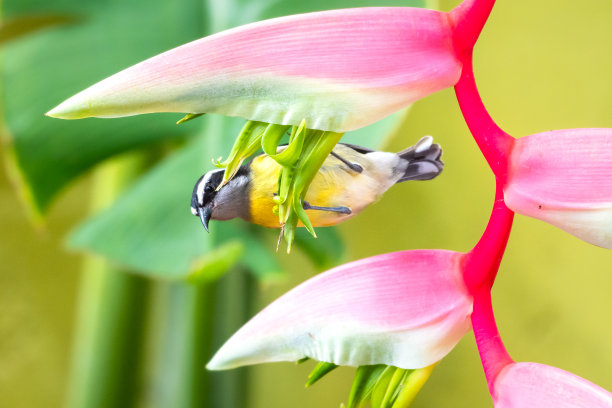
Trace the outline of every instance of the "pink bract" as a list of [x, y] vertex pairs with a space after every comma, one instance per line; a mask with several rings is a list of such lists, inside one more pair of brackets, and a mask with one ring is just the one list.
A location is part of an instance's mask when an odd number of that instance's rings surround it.
[[612, 394], [602, 388], [587, 381], [575, 375], [557, 368], [545, 365], [533, 363], [512, 363], [502, 370], [495, 381], [493, 398], [495, 408], [522, 408], [527, 407], [550, 408], [612, 408]]
[[505, 200], [509, 208], [519, 213], [543, 220], [593, 244], [612, 249], [612, 129], [571, 129], [552, 131], [533, 135], [516, 140], [510, 157], [508, 181], [504, 189]]
[[346, 264], [314, 277], [290, 291], [267, 307], [244, 326], [221, 348], [208, 365], [209, 369], [227, 369], [242, 365], [276, 361], [293, 361], [306, 357], [337, 364], [351, 366], [384, 364], [407, 368], [421, 368], [435, 363], [447, 354], [470, 328], [470, 315], [472, 311], [472, 298], [463, 284], [462, 273], [463, 254], [449, 251], [419, 250], [386, 254]]
[[454, 85], [459, 78], [461, 69], [453, 48], [451, 22], [447, 13], [417, 8], [383, 7], [336, 10], [297, 15], [262, 21], [222, 32], [184, 45], [149, 59], [99, 82], [57, 106], [47, 115], [68, 119], [88, 117], [113, 117], [155, 112], [217, 113], [265, 122], [298, 125], [304, 118], [309, 128], [343, 132], [367, 125], [429, 94]]

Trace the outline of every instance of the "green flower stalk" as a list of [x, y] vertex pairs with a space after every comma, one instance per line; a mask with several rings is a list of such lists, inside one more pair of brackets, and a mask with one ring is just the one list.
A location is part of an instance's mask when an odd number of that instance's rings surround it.
[[[349, 396], [347, 408], [360, 408], [369, 403], [374, 407], [383, 408], [404, 408], [409, 406], [428, 379], [437, 364], [418, 369], [404, 369], [397, 367], [380, 364], [378, 365], [364, 365], [357, 368]], [[332, 363], [319, 362], [309, 376], [306, 386], [309, 387], [339, 366]]]

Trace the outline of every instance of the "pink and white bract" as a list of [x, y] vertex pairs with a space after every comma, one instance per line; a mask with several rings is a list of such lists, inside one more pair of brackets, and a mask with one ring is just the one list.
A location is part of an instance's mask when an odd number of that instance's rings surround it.
[[499, 374], [495, 382], [493, 399], [495, 408], [520, 408], [527, 407], [550, 408], [612, 408], [612, 395], [604, 389], [585, 380], [575, 375], [554, 367], [535, 363], [512, 363], [504, 368]]
[[517, 139], [510, 154], [508, 180], [504, 190], [505, 200], [509, 208], [516, 212], [548, 222], [592, 244], [612, 249], [612, 129], [572, 129], [546, 132]]
[[184, 45], [149, 59], [114, 75], [73, 96], [49, 112], [49, 116], [67, 119], [90, 117], [114, 117], [156, 112], [215, 113], [271, 123], [297, 125], [305, 118], [308, 128], [339, 132], [352, 130], [372, 123], [429, 94], [454, 85], [460, 77], [461, 67], [453, 48], [451, 21], [448, 13], [418, 8], [358, 8], [311, 13], [266, 20], [222, 32]]
[[470, 315], [472, 311], [472, 298], [463, 284], [462, 273], [462, 261], [464, 254], [449, 251], [431, 250], [417, 250], [386, 254], [346, 264], [312, 278], [284, 295], [258, 314], [225, 343], [208, 365], [208, 369], [227, 369], [242, 365], [279, 361], [294, 361], [307, 357], [340, 365], [354, 366], [378, 364], [392, 365], [403, 368], [422, 368], [437, 362], [449, 352], [470, 328]]

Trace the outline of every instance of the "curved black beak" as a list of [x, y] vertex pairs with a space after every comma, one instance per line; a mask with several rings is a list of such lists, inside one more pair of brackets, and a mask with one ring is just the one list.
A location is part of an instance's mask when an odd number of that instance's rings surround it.
[[201, 207], [199, 211], [199, 216], [206, 231], [209, 232], [208, 224], [212, 214], [212, 209], [208, 206], [204, 206], [206, 207]]

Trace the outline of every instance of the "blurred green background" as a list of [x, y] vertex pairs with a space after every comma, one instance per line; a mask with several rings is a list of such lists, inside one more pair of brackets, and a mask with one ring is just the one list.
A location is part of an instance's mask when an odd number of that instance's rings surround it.
[[[475, 74], [485, 104], [500, 126], [516, 137], [553, 129], [588, 127], [612, 127], [612, 42], [612, 2], [599, 0], [518, 1], [498, 1], [475, 50]], [[53, 202], [45, 227], [33, 227], [5, 172], [0, 175], [0, 405], [20, 407], [51, 407], [65, 404], [79, 306], [85, 305], [80, 299], [83, 255], [65, 249], [66, 235], [90, 213], [94, 178], [88, 173], [79, 177]], [[518, 215], [493, 293], [494, 308], [504, 343], [516, 361], [531, 361], [555, 365], [612, 390], [612, 295], [612, 251], [594, 247], [542, 222]], [[400, 150], [429, 133], [444, 147], [445, 173], [433, 182], [397, 185], [378, 203], [338, 228], [346, 247], [344, 255], [330, 264], [401, 249], [438, 248], [467, 251], [476, 243], [488, 219], [493, 197], [493, 178], [467, 130], [451, 89], [417, 102], [384, 147], [392, 152]], [[44, 97], [39, 83], [58, 88], [46, 109], [91, 83], [144, 58], [205, 33], [174, 36], [171, 31], [205, 9], [217, 13], [209, 31], [249, 21], [261, 10], [256, 1], [241, 5], [239, 16], [223, 16], [221, 0], [166, 17], [166, 25], [153, 33], [154, 27], [134, 27], [133, 36], [153, 43], [142, 55], [117, 56], [116, 68], [101, 73], [95, 61], [84, 61], [80, 69], [93, 71], [74, 85], [66, 79], [32, 77], [8, 84], [12, 76], [3, 76], [5, 125], [11, 133], [26, 128], [33, 119], [13, 100], [22, 100], [23, 107]], [[239, 395], [224, 406], [249, 407], [336, 407], [346, 399], [354, 370], [342, 367], [308, 390], [303, 385], [312, 364], [277, 363], [215, 375], [211, 387]], [[217, 301], [199, 304], [225, 322], [201, 357], [206, 362], [212, 351], [247, 318], [284, 292], [319, 271], [303, 252], [295, 251], [290, 255], [279, 254], [280, 264], [287, 274], [261, 285], [234, 267], [215, 287]], [[472, 334], [468, 334], [439, 366], [414, 403], [414, 407], [486, 407], [491, 405]], [[181, 387], [182, 377], [166, 369], [159, 343], [145, 337], [136, 351], [139, 363], [120, 359], [125, 372], [137, 372], [130, 386], [134, 406], [189, 406], [162, 396], [168, 387]], [[37, 60], [20, 49], [24, 43], [64, 28], [50, 27], [7, 43], [2, 65], [17, 68], [21, 58]], [[157, 317], [171, 315], [162, 302], [148, 301], [146, 312], [138, 316], [148, 334], [166, 330]], [[91, 38], [91, 42], [111, 56], [117, 41], [133, 41], [118, 35], [102, 15], [105, 36]], [[60, 72], [63, 64], [77, 64], [75, 47], [54, 45], [62, 51], [48, 57], [49, 73]], [[17, 0], [19, 7], [3, 0], [3, 8], [21, 8], [30, 13], [58, 12], [70, 1], [54, 1], [40, 9], [40, 2]], [[163, 283], [145, 286], [143, 298], [182, 296], [179, 289], [173, 296]], [[99, 5], [123, 4], [110, 1], [83, 2], [83, 10], [93, 14]], [[175, 146], [168, 142], [148, 155], [143, 166]], [[46, 141], [66, 136], [51, 126], [42, 130]], [[295, 11], [324, 9], [328, 2], [311, 2]], [[71, 162], [71, 157], [81, 153], [80, 146], [53, 160]], [[203, 150], [204, 162], [227, 152]], [[458, 1], [439, 1], [440, 10], [450, 10]], [[265, 245], [274, 246], [274, 234], [264, 236]], [[172, 123], [176, 117], [159, 115], [158, 121]], [[383, 138], [375, 133], [368, 142], [373, 146]], [[189, 197], [191, 184], [178, 187]], [[269, 7], [271, 16], [287, 13]], [[8, 146], [4, 146], [3, 164], [7, 165]], [[247, 311], [224, 314], [233, 307]], [[168, 8], [183, 2], [167, 0]], [[377, 5], [400, 4], [380, 1]], [[198, 120], [214, 122], [214, 117]]]

